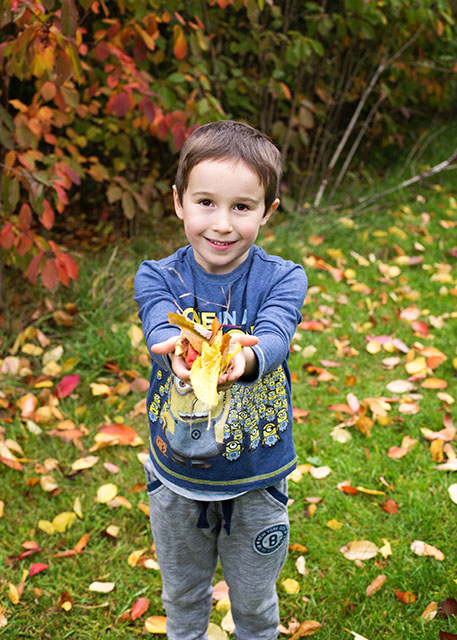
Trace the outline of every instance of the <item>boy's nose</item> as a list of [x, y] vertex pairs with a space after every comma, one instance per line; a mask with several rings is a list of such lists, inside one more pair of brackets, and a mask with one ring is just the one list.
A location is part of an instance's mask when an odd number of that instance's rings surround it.
[[217, 216], [215, 218], [213, 227], [215, 231], [223, 233], [227, 233], [233, 230], [230, 212], [226, 211], [219, 211]]

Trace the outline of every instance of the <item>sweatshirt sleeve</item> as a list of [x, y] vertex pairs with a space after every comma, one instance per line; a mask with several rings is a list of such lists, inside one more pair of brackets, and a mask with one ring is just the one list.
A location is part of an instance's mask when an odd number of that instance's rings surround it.
[[148, 350], [153, 360], [163, 369], [172, 370], [167, 356], [150, 353], [150, 349], [152, 345], [166, 340], [173, 336], [179, 336], [180, 330], [168, 323], [168, 312], [176, 312], [175, 295], [171, 290], [163, 273], [167, 266], [161, 267], [156, 261], [151, 260], [142, 262], [134, 279], [135, 299], [139, 306], [138, 315], [142, 322], [143, 332]]
[[287, 261], [284, 266], [276, 275], [270, 288], [265, 297], [257, 315], [253, 333], [260, 340], [253, 348], [258, 360], [259, 370], [256, 380], [280, 366], [289, 356], [290, 345], [298, 324], [302, 319], [301, 311], [307, 290], [307, 279], [304, 269], [300, 266]]

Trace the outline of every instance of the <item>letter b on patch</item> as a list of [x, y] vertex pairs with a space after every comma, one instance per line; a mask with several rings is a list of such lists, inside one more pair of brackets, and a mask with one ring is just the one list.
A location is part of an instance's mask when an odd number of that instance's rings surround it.
[[259, 532], [255, 537], [253, 545], [255, 551], [262, 555], [268, 555], [278, 550], [287, 538], [289, 529], [286, 524], [276, 524], [278, 525], [273, 525]]

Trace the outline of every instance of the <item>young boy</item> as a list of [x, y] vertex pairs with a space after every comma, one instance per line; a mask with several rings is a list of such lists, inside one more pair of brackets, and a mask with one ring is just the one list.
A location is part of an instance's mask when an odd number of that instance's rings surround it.
[[[277, 207], [281, 164], [280, 152], [266, 136], [247, 125], [229, 120], [202, 125], [192, 133], [182, 148], [173, 192], [176, 215], [182, 220], [189, 244], [163, 260], [142, 262], [135, 279], [135, 289], [146, 342], [152, 358], [152, 370], [147, 401], [150, 429], [150, 456], [146, 463], [151, 526], [163, 582], [162, 596], [167, 615], [167, 635], [170, 640], [206, 640], [212, 597], [212, 581], [219, 558], [228, 585], [236, 637], [240, 640], [272, 640], [278, 636], [279, 610], [275, 585], [288, 550], [287, 476], [297, 465], [292, 436], [292, 415], [290, 377], [287, 361], [290, 343], [300, 319], [307, 283], [303, 267], [268, 254], [254, 244], [260, 227], [265, 224]], [[194, 396], [185, 359], [173, 353], [180, 329], [168, 322], [168, 312], [177, 312], [179, 306], [187, 317], [209, 328], [215, 316], [243, 349], [233, 358], [229, 371], [219, 378], [218, 403], [211, 410]]]

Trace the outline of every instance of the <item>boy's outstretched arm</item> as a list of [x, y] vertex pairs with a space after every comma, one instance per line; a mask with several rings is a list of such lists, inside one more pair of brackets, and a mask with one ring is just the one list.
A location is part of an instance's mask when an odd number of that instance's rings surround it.
[[[257, 357], [251, 347], [258, 343], [258, 338], [251, 335], [237, 334], [231, 338], [232, 345], [238, 343], [242, 346], [242, 350], [232, 358], [230, 369], [219, 378], [219, 385], [229, 384], [243, 376], [248, 379], [256, 377], [258, 366], [257, 361]], [[162, 355], [168, 355], [173, 371], [177, 377], [183, 380], [188, 380], [190, 377], [190, 369], [182, 356], [178, 356], [174, 352], [175, 347], [178, 336], [172, 336], [168, 340], [155, 344], [150, 347], [151, 352]]]

